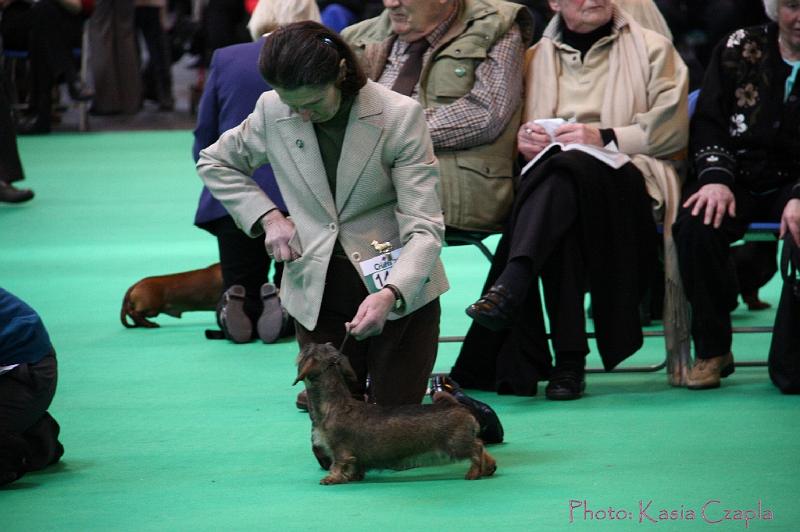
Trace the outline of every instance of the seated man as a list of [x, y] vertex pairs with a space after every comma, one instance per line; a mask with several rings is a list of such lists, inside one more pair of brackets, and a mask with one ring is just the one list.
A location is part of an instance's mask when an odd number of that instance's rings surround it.
[[387, 87], [417, 99], [425, 109], [425, 116], [441, 171], [442, 204], [446, 226], [469, 230], [495, 231], [500, 230], [512, 204], [516, 130], [519, 125], [521, 108], [523, 51], [532, 39], [533, 23], [528, 10], [521, 5], [495, 0], [384, 0], [385, 11], [379, 16], [362, 22], [344, 30], [343, 36], [353, 48], [370, 78]]
[[48, 334], [38, 314], [20, 299], [0, 287], [0, 486], [16, 480], [26, 472], [41, 469], [58, 461], [63, 454], [63, 448], [58, 440], [59, 426], [47, 411], [56, 390], [57, 368], [55, 353]]
[[743, 236], [752, 221], [781, 221], [781, 235], [792, 235], [784, 240], [786, 246], [800, 246], [800, 83], [796, 82], [800, 61], [800, 36], [796, 29], [800, 15], [800, 4], [795, 0], [765, 0], [766, 13], [774, 22], [733, 32], [719, 43], [712, 56], [691, 125], [690, 147], [694, 163], [694, 180], [688, 183], [683, 193], [684, 201], [674, 228], [682, 277], [687, 296], [692, 306], [692, 332], [696, 353], [696, 363], [688, 375], [687, 386], [691, 389], [718, 388], [721, 379], [734, 371], [730, 311], [736, 306], [737, 292], [736, 275], [731, 266], [729, 245]]

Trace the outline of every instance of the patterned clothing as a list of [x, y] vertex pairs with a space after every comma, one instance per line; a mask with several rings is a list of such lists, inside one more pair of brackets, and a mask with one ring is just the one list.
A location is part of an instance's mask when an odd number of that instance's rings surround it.
[[791, 195], [800, 199], [800, 85], [796, 84], [789, 95], [785, 96], [785, 83], [792, 70], [782, 59], [778, 46], [778, 29], [775, 23], [737, 30], [719, 44], [713, 54], [691, 123], [690, 146], [697, 178], [702, 183], [738, 184], [755, 195], [766, 194], [792, 182], [796, 183]]
[[[518, 25], [514, 24], [510, 30], [489, 50], [487, 58], [475, 69], [475, 83], [471, 92], [465, 97], [455, 100], [451, 105], [425, 109], [426, 118], [435, 149], [464, 149], [493, 142], [503, 130], [520, 104], [521, 94], [506, 90], [510, 87], [521, 86], [524, 50], [523, 37]], [[396, 39], [393, 45], [382, 74], [378, 81], [382, 85], [391, 88], [398, 76], [400, 70], [407, 57], [409, 43]], [[456, 8], [449, 17], [426, 37], [431, 46], [423, 57], [423, 64], [427, 65], [438, 45], [460, 13]], [[411, 94], [416, 100], [419, 96], [419, 83]]]
[[[396, 39], [392, 47], [382, 74], [378, 82], [383, 85], [391, 88], [396, 80], [403, 65], [407, 57], [407, 52], [411, 43]], [[429, 44], [429, 48], [425, 53], [423, 59], [424, 63], [429, 62], [431, 55], [439, 42], [456, 19], [458, 14], [458, 9], [454, 9], [448, 17], [436, 28], [430, 33], [423, 38], [427, 40]], [[419, 91], [419, 82], [411, 95], [414, 99], [418, 99]]]

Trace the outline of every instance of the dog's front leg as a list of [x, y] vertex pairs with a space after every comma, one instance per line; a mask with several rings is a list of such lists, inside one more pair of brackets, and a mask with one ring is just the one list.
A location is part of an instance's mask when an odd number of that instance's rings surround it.
[[326, 485], [347, 483], [351, 480], [363, 480], [363, 469], [359, 473], [359, 469], [356, 463], [356, 458], [350, 454], [334, 453], [334, 461], [330, 468], [329, 474], [320, 481], [320, 484]]

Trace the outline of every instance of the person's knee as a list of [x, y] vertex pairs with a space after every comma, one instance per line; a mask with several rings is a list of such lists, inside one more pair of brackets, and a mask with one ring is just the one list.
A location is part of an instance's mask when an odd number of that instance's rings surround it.
[[688, 212], [684, 212], [678, 218], [673, 226], [673, 234], [679, 250], [688, 251], [701, 251], [709, 245], [721, 239], [722, 237], [720, 230], [715, 228], [710, 224], [705, 224], [702, 216], [693, 216]]

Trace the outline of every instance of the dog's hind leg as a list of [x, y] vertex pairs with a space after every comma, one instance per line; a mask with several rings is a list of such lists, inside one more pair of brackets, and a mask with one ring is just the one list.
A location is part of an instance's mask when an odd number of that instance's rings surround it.
[[476, 438], [470, 458], [471, 462], [471, 466], [464, 479], [471, 480], [476, 480], [484, 476], [491, 476], [496, 470], [496, 461], [486, 451], [481, 441]]
[[481, 472], [481, 476], [492, 476], [495, 472], [497, 468], [496, 461], [483, 447], [481, 444], [482, 449]]

